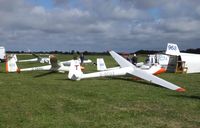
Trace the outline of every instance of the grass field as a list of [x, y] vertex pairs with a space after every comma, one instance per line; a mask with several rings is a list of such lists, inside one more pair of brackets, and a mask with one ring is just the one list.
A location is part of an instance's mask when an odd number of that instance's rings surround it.
[[[156, 86], [144, 81], [135, 81], [130, 78], [125, 78], [121, 77], [115, 78], [101, 78], [89, 79], [78, 81], [71, 81], [67, 79], [67, 74], [56, 73], [37, 77], [35, 77], [46, 72], [39, 71], [29, 72], [23, 72], [19, 74], [15, 73], [5, 73], [5, 65], [1, 63], [0, 84], [0, 127], [5, 128], [88, 128], [167, 128], [200, 128], [200, 74], [175, 74], [169, 73], [161, 74], [160, 77], [187, 89], [186, 93], [180, 93]], [[110, 56], [103, 56], [107, 65], [110, 66], [115, 66], [116, 64]], [[22, 63], [18, 66], [22, 68], [40, 65], [36, 63]], [[93, 65], [86, 65], [86, 72], [95, 71], [96, 67]], [[64, 55], [60, 55], [57, 57], [61, 60], [71, 59], [71, 56]], [[19, 55], [18, 58], [22, 59], [27, 58], [31, 58], [31, 56]], [[98, 56], [86, 56], [94, 61]]]

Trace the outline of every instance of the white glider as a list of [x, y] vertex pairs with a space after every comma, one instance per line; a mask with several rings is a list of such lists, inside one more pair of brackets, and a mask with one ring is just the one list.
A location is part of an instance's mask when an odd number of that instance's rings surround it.
[[69, 66], [65, 66], [61, 63], [63, 62], [58, 62], [56, 57], [54, 55], [50, 55], [50, 65], [35, 67], [20, 69], [18, 67], [14, 58], [12, 57], [8, 58], [7, 62], [6, 63], [6, 72], [14, 72], [29, 71], [34, 71], [38, 70], [45, 71], [54, 71], [63, 72], [63, 73], [67, 71], [69, 71]]
[[[19, 69], [16, 63], [16, 62], [20, 62], [18, 61], [17, 60], [16, 54], [11, 54], [8, 58], [6, 62], [6, 72], [13, 72], [34, 71], [51, 71], [55, 72], [55, 71], [59, 72], [64, 73], [68, 71], [69, 71], [69, 67], [71, 63], [73, 60], [58, 62], [57, 58], [55, 57], [57, 56], [51, 55], [47, 59], [49, 59], [49, 63], [48, 60], [45, 60], [45, 59], [46, 58], [42, 58], [40, 59], [44, 59], [44, 60], [42, 63], [47, 63], [48, 61], [49, 65], [43, 66], [34, 67], [28, 68]], [[84, 63], [91, 63], [92, 61], [88, 59], [89, 60], [84, 60]], [[81, 60], [80, 59], [76, 60], [80, 63], [81, 63]], [[85, 68], [81, 66], [82, 71]], [[28, 62], [29, 60], [28, 61], [24, 60], [24, 62]]]
[[[65, 66], [70, 66], [72, 61], [75, 61], [73, 60], [70, 60], [66, 61], [62, 61], [62, 64]], [[82, 61], [84, 62], [82, 63], [87, 64], [92, 63], [92, 60], [88, 59], [86, 59]], [[81, 62], [80, 57], [79, 59], [77, 59], [80, 64]]]
[[[156, 75], [166, 72], [166, 70], [165, 69], [160, 66], [162, 65], [156, 64], [153, 65], [149, 67], [148, 65], [148, 68], [143, 68], [143, 66], [139, 67], [139, 68], [148, 73]], [[111, 68], [107, 68], [103, 58], [97, 58], [97, 71], [106, 71], [110, 70], [119, 69], [120, 67], [121, 66]]]
[[36, 58], [24, 60], [19, 60], [16, 62], [36, 62], [37, 61], [41, 63], [46, 63], [50, 64], [50, 56], [48, 57], [42, 57], [35, 54], [31, 54], [35, 57], [36, 57]]
[[[16, 62], [36, 62], [37, 61], [41, 63], [46, 63], [51, 64], [50, 57], [50, 55], [47, 59], [47, 57], [42, 57], [35, 54], [31, 54], [36, 57], [36, 58], [24, 60], [19, 60]], [[72, 60], [67, 60], [69, 61], [64, 61], [61, 63], [65, 66], [70, 66]], [[84, 59], [86, 60], [83, 60], [84, 65], [85, 64], [92, 63], [92, 60], [88, 59]], [[81, 61], [79, 57], [78, 61], [81, 63]]]
[[113, 51], [110, 51], [110, 53], [111, 55], [120, 66], [120, 68], [119, 69], [115, 69], [106, 71], [97, 72], [85, 74], [81, 71], [80, 63], [76, 62], [78, 61], [73, 61], [71, 64], [68, 75], [68, 78], [72, 80], [79, 80], [89, 78], [99, 77], [112, 76], [117, 76], [130, 75], [138, 77], [145, 80], [161, 86], [169, 89], [178, 91], [179, 92], [184, 92], [185, 90], [185, 89], [178, 86], [160, 78], [153, 75], [144, 71], [139, 68], [138, 68], [128, 61], [118, 54]]

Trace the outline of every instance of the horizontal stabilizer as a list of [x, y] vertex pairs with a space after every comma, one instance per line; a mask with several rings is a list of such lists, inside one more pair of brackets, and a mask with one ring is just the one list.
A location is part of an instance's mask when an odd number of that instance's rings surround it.
[[16, 61], [18, 62], [34, 62], [38, 61], [38, 58], [34, 58], [33, 59], [21, 60]]
[[88, 59], [86, 59], [82, 61], [84, 62], [82, 63], [87, 64], [92, 63], [92, 60]]

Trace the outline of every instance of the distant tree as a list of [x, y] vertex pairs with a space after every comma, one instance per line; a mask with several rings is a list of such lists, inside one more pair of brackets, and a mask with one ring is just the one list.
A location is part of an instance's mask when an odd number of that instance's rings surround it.
[[161, 51], [148, 50], [138, 50], [140, 51], [136, 51], [135, 54], [153, 54], [161, 52]]
[[73, 50], [72, 49], [71, 54], [74, 54], [76, 52]]
[[187, 49], [185, 52], [189, 53], [193, 53], [200, 54], [200, 48], [196, 48], [198, 49]]
[[84, 51], [83, 53], [84, 55], [88, 55], [88, 51]]

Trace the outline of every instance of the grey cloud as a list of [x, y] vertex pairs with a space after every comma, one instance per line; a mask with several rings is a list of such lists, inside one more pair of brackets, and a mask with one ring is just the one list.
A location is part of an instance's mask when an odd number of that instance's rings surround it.
[[56, 5], [62, 5], [65, 4], [63, 5], [68, 4], [68, 0], [53, 0], [53, 3]]
[[3, 12], [1, 11], [6, 12], [12, 12], [17, 10], [21, 8], [17, 8], [19, 7], [23, 7], [24, 6], [24, 2], [21, 0], [13, 0], [15, 1], [9, 0], [0, 0], [0, 11]]
[[[69, 51], [73, 49], [77, 50], [104, 51], [113, 49], [120, 51], [135, 51], [141, 49], [165, 49], [167, 42], [179, 42], [180, 48], [191, 47], [200, 47], [199, 40], [200, 29], [199, 14], [200, 7], [196, 1], [178, 0], [175, 2], [171, 0], [162, 0], [158, 1], [150, 0], [149, 1], [143, 0], [127, 0], [121, 1], [95, 0], [79, 0], [76, 7], [70, 7], [70, 0], [54, 0], [55, 8], [47, 9], [41, 5], [36, 5], [28, 3], [23, 0], [2, 0], [0, 3], [0, 16], [3, 17], [0, 21], [0, 36], [1, 44], [8, 48], [10, 50], [24, 50], [28, 49], [40, 51], [41, 50], [58, 50]], [[158, 16], [153, 16], [158, 14], [151, 12], [151, 9], [155, 9], [160, 12]]]

